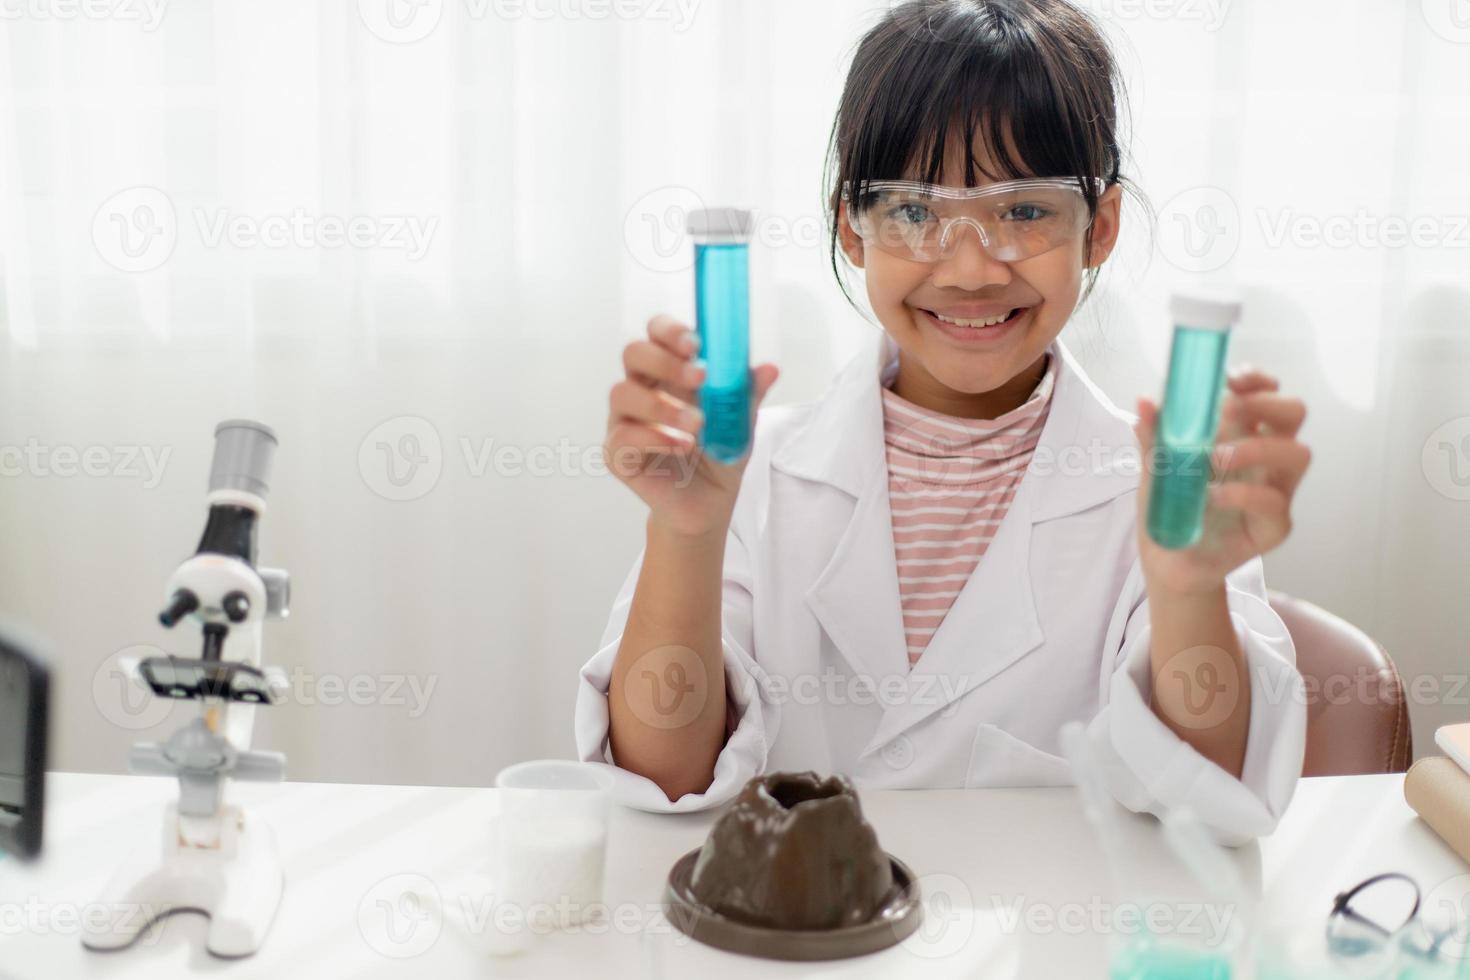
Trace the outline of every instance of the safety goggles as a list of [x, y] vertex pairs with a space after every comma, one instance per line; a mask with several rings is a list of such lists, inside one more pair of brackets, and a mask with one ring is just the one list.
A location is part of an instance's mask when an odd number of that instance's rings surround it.
[[[985, 252], [998, 261], [1013, 262], [1033, 257], [1078, 239], [1091, 220], [1083, 190], [1084, 184], [1069, 178], [1033, 178], [1002, 182], [976, 188], [955, 188], [914, 181], [869, 181], [844, 185], [843, 199], [847, 204], [848, 223], [865, 243], [899, 257], [922, 262], [935, 262], [952, 257], [966, 225], [975, 231]], [[1098, 194], [1102, 194], [1103, 180], [1093, 178]]]
[[1470, 973], [1470, 920], [1461, 915], [1458, 900], [1438, 903], [1449, 906], [1449, 916], [1444, 916], [1445, 909], [1436, 909], [1439, 915], [1431, 920], [1421, 914], [1421, 891], [1412, 877], [1401, 873], [1389, 872], [1373, 876], [1336, 896], [1327, 920], [1326, 933], [1328, 950], [1342, 975], [1377, 975], [1386, 969], [1395, 977], [1460, 977]]

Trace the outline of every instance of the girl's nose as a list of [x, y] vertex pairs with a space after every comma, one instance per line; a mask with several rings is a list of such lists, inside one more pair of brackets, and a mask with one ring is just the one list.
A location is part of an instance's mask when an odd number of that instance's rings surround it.
[[972, 290], [986, 285], [1007, 283], [1012, 276], [1009, 265], [990, 256], [983, 246], [981, 239], [981, 230], [967, 222], [961, 222], [949, 229], [950, 256], [943, 257], [936, 263], [931, 278], [936, 286], [951, 286]]

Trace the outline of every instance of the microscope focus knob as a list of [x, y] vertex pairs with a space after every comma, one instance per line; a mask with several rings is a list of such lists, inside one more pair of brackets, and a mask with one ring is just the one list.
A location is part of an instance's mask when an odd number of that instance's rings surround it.
[[168, 605], [159, 615], [159, 622], [166, 627], [171, 628], [185, 616], [197, 610], [199, 606], [198, 597], [192, 592], [186, 589], [178, 589], [173, 595]]
[[242, 591], [232, 591], [223, 598], [222, 607], [227, 618], [234, 623], [242, 623], [247, 617], [250, 610], [250, 600]]

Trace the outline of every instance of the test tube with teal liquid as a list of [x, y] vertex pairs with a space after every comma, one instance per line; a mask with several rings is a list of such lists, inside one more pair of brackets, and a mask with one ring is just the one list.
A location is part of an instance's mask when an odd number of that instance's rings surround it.
[[1213, 452], [1225, 380], [1229, 333], [1240, 317], [1241, 303], [1233, 298], [1175, 294], [1171, 301], [1171, 316], [1175, 324], [1165, 391], [1156, 429], [1152, 479], [1146, 527], [1152, 539], [1166, 549], [1184, 549], [1196, 544], [1202, 536]]
[[720, 463], [736, 462], [748, 452], [751, 441], [751, 408], [752, 390], [749, 365], [749, 243], [753, 228], [753, 213], [731, 207], [690, 212], [687, 228], [695, 246], [696, 329], [707, 374], [698, 394], [705, 420], [699, 439], [704, 452]]

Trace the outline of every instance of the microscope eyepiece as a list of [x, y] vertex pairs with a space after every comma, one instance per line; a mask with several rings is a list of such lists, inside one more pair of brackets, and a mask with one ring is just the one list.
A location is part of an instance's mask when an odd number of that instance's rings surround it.
[[209, 479], [209, 492], [221, 490], [243, 491], [264, 499], [268, 496], [271, 465], [278, 441], [274, 431], [263, 423], [244, 419], [234, 419], [218, 423], [215, 432], [215, 449]]
[[198, 609], [199, 605], [198, 597], [191, 591], [184, 589], [179, 589], [173, 595], [169, 604], [159, 615], [159, 622], [167, 628], [171, 628], [184, 617]]

